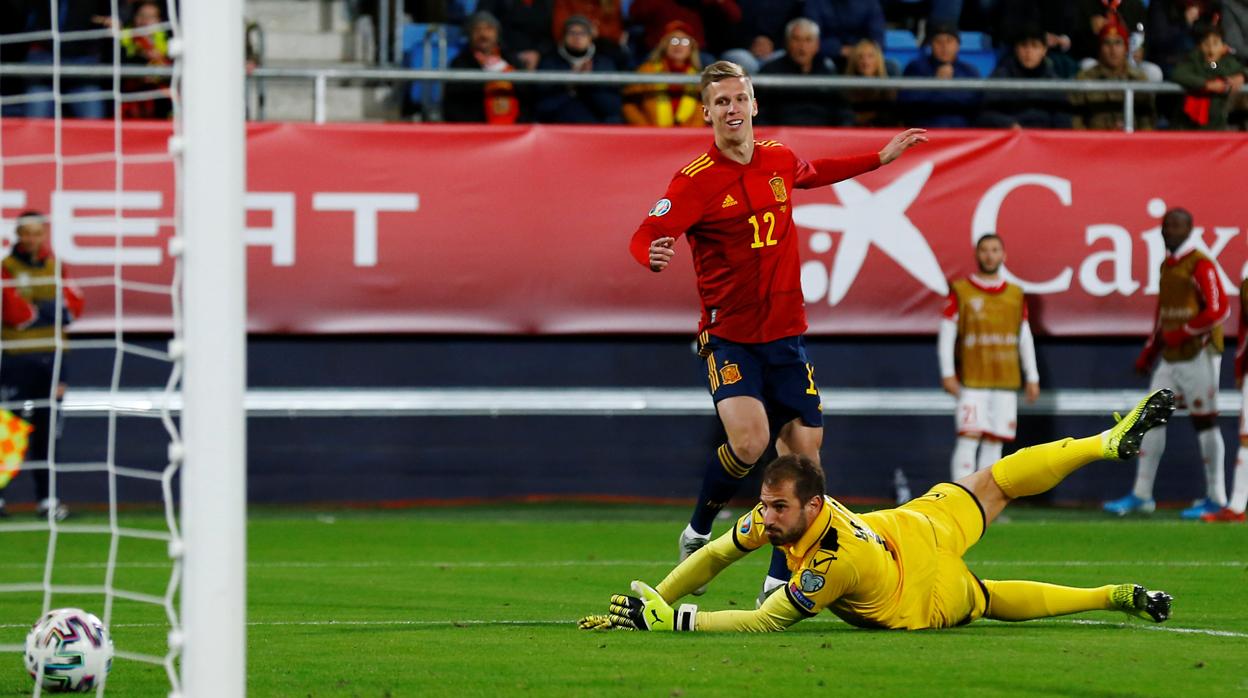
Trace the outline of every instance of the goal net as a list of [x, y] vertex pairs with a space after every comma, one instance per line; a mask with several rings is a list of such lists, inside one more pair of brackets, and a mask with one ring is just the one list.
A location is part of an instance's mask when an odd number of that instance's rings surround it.
[[[29, 625], [52, 608], [80, 607], [101, 617], [117, 649], [112, 670], [96, 694], [203, 696], [242, 695], [244, 646], [243, 342], [242, 199], [243, 174], [241, 1], [145, 4], [109, 1], [107, 15], [86, 11], [93, 3], [36, 0], [0, 19], [0, 251], [4, 259], [4, 327], [0, 342], [0, 483], [5, 505], [0, 534], [6, 562], [0, 568], [0, 651], [21, 653]], [[15, 660], [0, 675], [0, 689], [40, 691]]]

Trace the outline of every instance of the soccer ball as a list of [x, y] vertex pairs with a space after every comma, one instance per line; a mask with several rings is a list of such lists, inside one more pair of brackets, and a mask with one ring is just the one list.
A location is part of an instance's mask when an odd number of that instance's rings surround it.
[[77, 608], [63, 608], [49, 611], [34, 624], [25, 641], [25, 666], [32, 677], [37, 677], [41, 664], [43, 668], [42, 685], [44, 689], [55, 692], [86, 691], [91, 690], [104, 681], [110, 669], [114, 653], [113, 643], [103, 623], [97, 616]]

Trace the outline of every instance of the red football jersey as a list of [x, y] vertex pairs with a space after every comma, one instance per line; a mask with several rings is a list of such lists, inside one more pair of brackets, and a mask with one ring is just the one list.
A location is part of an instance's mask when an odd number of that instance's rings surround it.
[[649, 246], [654, 239], [688, 235], [702, 308], [699, 330], [738, 343], [759, 343], [802, 334], [807, 327], [800, 278], [799, 242], [793, 229], [791, 192], [795, 188], [816, 188], [856, 176], [880, 166], [878, 153], [806, 162], [776, 141], [756, 141], [752, 162], [744, 166], [726, 157], [714, 146], [679, 171], [631, 239], [630, 252], [642, 265], [649, 267]]

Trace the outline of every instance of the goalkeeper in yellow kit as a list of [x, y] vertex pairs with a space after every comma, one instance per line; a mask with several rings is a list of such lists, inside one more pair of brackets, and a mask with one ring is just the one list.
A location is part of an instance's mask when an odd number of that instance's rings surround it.
[[[1146, 397], [1111, 429], [1086, 439], [1067, 439], [1024, 449], [954, 483], [943, 483], [901, 507], [857, 515], [826, 495], [821, 467], [805, 456], [787, 454], [769, 464], [764, 474], [760, 504], [740, 518], [733, 528], [680, 563], [656, 588], [634, 580], [631, 588], [637, 596], [613, 595], [609, 614], [589, 616], [580, 620], [582, 629], [630, 628], [640, 630], [779, 631], [826, 608], [850, 624], [870, 628], [909, 629], [952, 627], [986, 617], [999, 620], [1018, 621], [1096, 610], [1117, 610], [1162, 622], [1170, 616], [1171, 596], [1136, 584], [1121, 584], [1092, 588], [1073, 588], [1031, 581], [980, 580], [961, 558], [1012, 499], [1047, 491], [1077, 469], [1096, 460], [1134, 458], [1145, 433], [1168, 420], [1175, 407], [1175, 394], [1163, 388]], [[784, 551], [792, 576], [781, 593], [773, 593], [755, 610], [700, 611], [690, 603], [673, 608], [671, 604], [706, 583], [727, 566], [768, 543]]]

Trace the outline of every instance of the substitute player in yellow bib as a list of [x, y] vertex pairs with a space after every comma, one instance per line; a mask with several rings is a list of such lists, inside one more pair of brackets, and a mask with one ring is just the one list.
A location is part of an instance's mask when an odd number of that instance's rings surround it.
[[[770, 463], [764, 474], [760, 504], [737, 521], [735, 527], [685, 560], [654, 588], [636, 580], [631, 585], [636, 596], [613, 595], [609, 614], [584, 617], [579, 624], [584, 629], [630, 628], [643, 630], [776, 631], [827, 609], [852, 625], [871, 628], [912, 629], [951, 627], [983, 618], [1018, 621], [1096, 610], [1117, 610], [1162, 622], [1169, 617], [1171, 596], [1136, 584], [1114, 584], [1093, 588], [1073, 588], [1031, 581], [980, 580], [961, 558], [1013, 498], [1046, 492], [1077, 469], [1096, 460], [1134, 458], [1145, 432], [1166, 422], [1175, 408], [1175, 393], [1162, 388], [1146, 397], [1112, 429], [1084, 439], [1068, 439], [1024, 449], [956, 482], [939, 484], [922, 496], [898, 508], [857, 515], [824, 493], [823, 471], [809, 458], [792, 453]], [[695, 605], [670, 606], [747, 554], [770, 543], [784, 550], [792, 574], [783, 592], [770, 595], [757, 610], [700, 611]]]
[[1034, 403], [1039, 394], [1039, 376], [1033, 339], [1028, 319], [1026, 302], [1022, 288], [1003, 279], [1001, 269], [1006, 257], [1001, 237], [986, 233], [976, 243], [977, 274], [950, 282], [951, 291], [944, 309], [938, 335], [938, 355], [943, 389], [957, 399], [956, 416], [957, 439], [951, 462], [951, 479], [955, 480], [990, 466], [1001, 458], [1004, 442], [1014, 442], [1017, 423], [1017, 391], [1022, 387], [1028, 403]]

